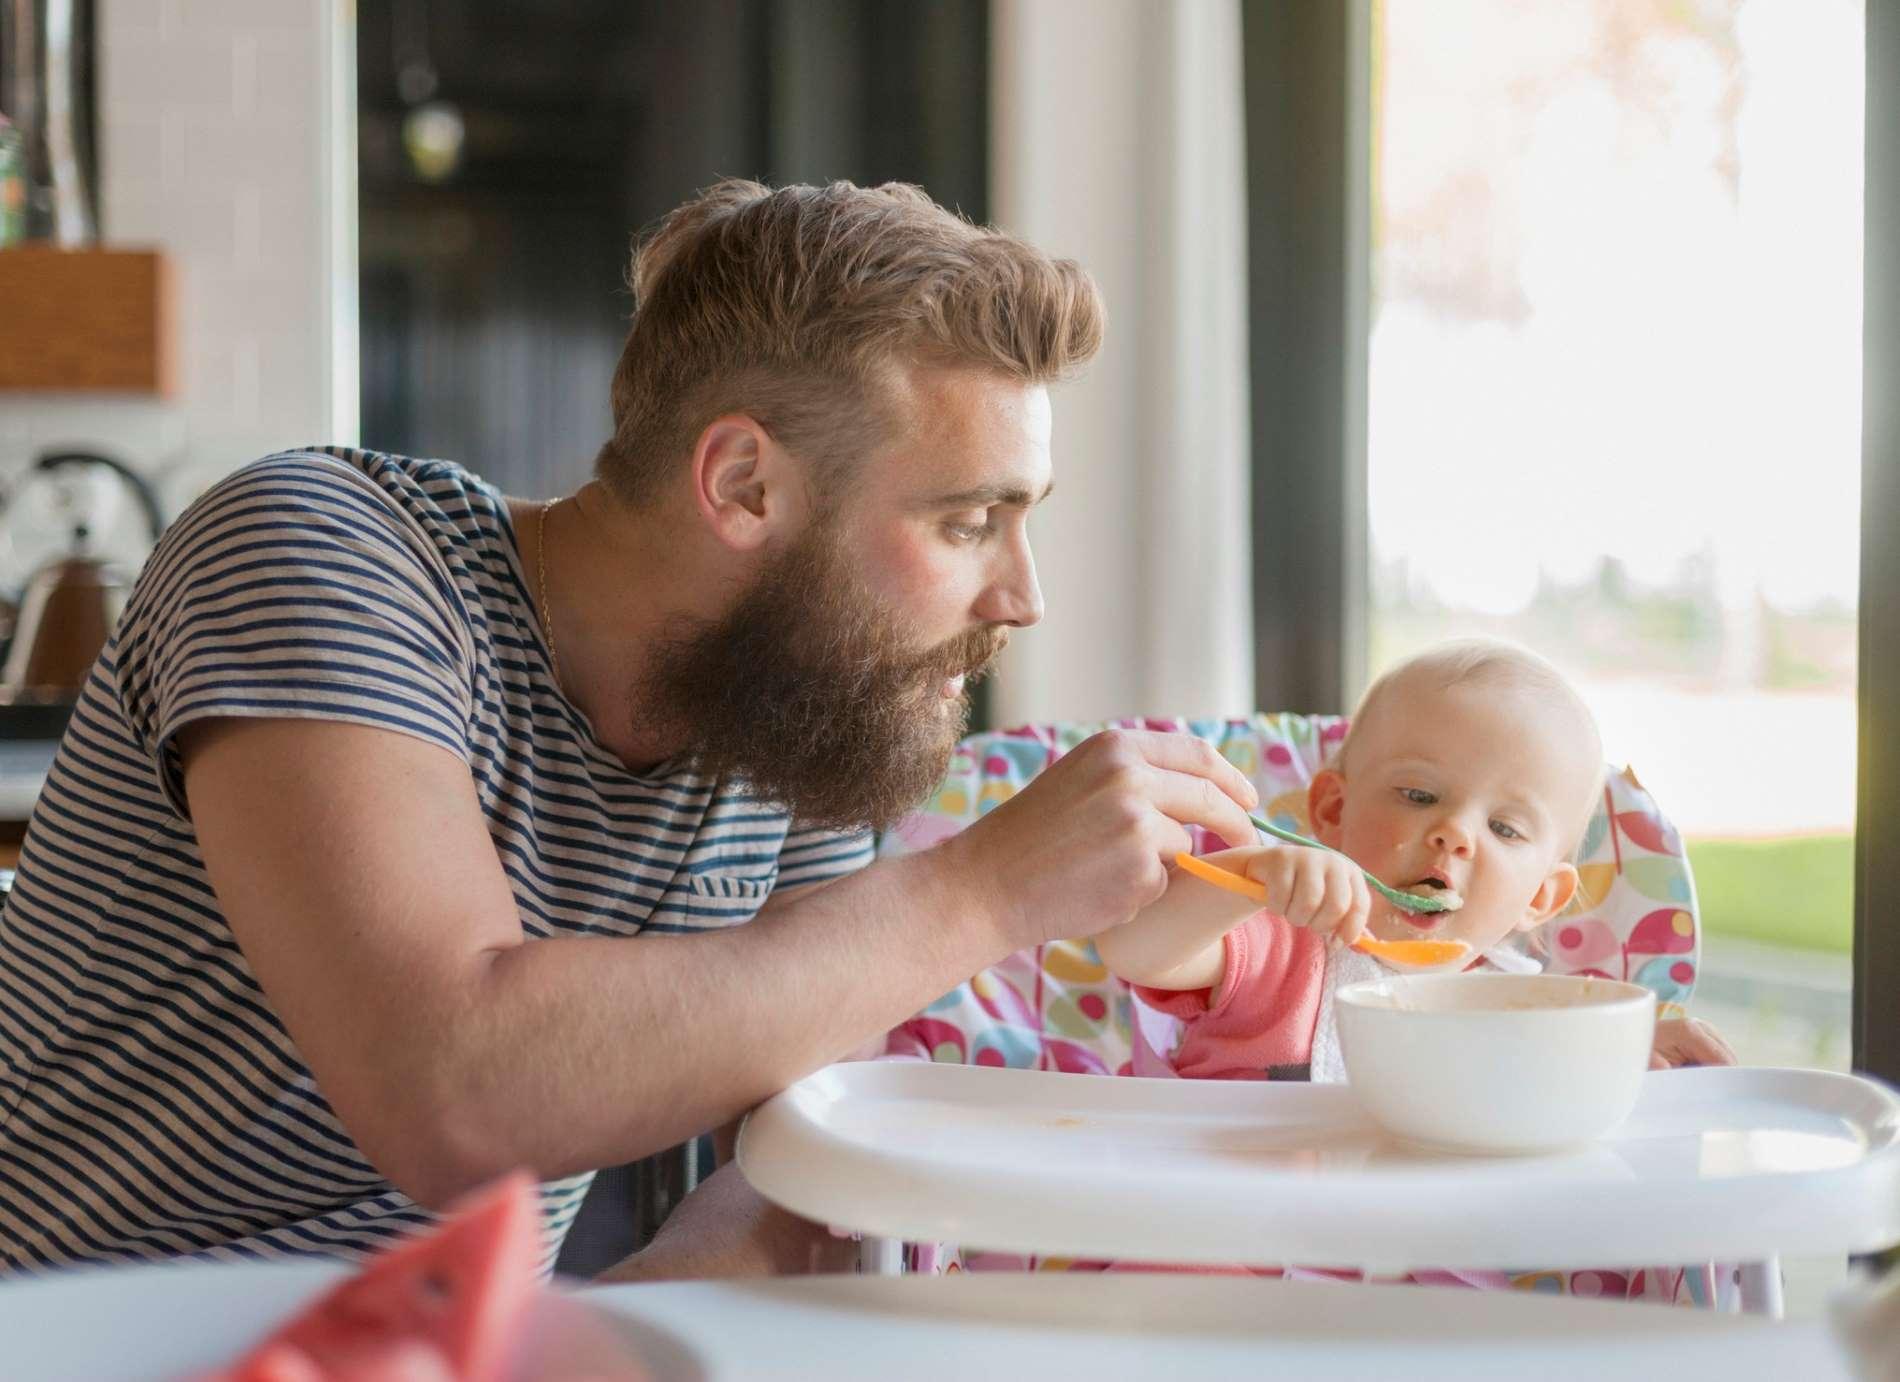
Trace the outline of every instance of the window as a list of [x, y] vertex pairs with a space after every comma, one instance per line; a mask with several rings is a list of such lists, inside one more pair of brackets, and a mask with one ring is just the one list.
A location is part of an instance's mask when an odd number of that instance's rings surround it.
[[1531, 7], [1504, 0], [1383, 0], [1375, 33], [1374, 288], [1369, 368], [1368, 473], [1374, 670], [1422, 643], [1459, 632], [1493, 632], [1539, 648], [1575, 677], [1600, 718], [1611, 757], [1631, 765], [1686, 835], [1704, 917], [1704, 955], [1696, 1008], [1721, 1023], [1748, 1063], [1848, 1066], [1860, 458], [1863, 12], [1856, 0], [1605, 0]]

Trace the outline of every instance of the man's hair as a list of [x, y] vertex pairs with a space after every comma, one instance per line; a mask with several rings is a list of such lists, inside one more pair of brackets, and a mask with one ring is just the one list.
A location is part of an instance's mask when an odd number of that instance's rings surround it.
[[597, 455], [596, 474], [630, 504], [650, 501], [707, 424], [728, 411], [749, 414], [791, 451], [809, 459], [822, 492], [893, 433], [898, 422], [889, 386], [906, 365], [980, 368], [1031, 384], [1057, 380], [1088, 360], [1100, 346], [1106, 316], [1095, 284], [1074, 260], [1052, 258], [1013, 236], [969, 223], [906, 184], [766, 187], [751, 181], [726, 179], [668, 214], [636, 248], [630, 276], [635, 315], [612, 382], [613, 434]]

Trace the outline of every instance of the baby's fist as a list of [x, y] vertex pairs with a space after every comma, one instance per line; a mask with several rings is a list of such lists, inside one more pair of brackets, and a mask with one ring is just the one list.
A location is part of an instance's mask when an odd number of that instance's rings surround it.
[[1670, 1019], [1657, 1021], [1649, 1069], [1662, 1069], [1710, 1065], [1733, 1065], [1738, 1062], [1734, 1051], [1711, 1025], [1696, 1019]]
[[1370, 908], [1370, 892], [1361, 869], [1340, 854], [1308, 848], [1266, 848], [1246, 861], [1246, 872], [1266, 889], [1266, 909], [1282, 917], [1291, 925], [1309, 930], [1318, 938], [1338, 946], [1350, 944], [1364, 932]]

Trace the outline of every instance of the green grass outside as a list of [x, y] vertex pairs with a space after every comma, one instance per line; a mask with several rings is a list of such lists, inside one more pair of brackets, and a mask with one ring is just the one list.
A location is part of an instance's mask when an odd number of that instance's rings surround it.
[[1705, 933], [1801, 949], [1850, 953], [1852, 945], [1852, 894], [1853, 838], [1847, 834], [1764, 840], [1690, 840], [1687, 846]]

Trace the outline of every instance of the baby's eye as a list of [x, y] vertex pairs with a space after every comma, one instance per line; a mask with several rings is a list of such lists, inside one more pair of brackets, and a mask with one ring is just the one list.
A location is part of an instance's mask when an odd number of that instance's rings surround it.
[[1436, 795], [1424, 789], [1402, 787], [1397, 790], [1404, 800], [1413, 804], [1422, 805], [1429, 805], [1435, 803]]
[[1490, 824], [1493, 832], [1503, 839], [1512, 840], [1525, 838], [1521, 832], [1506, 822], [1493, 820]]

